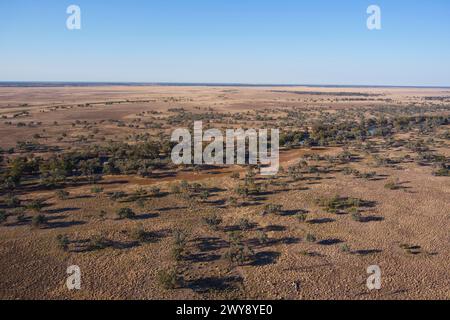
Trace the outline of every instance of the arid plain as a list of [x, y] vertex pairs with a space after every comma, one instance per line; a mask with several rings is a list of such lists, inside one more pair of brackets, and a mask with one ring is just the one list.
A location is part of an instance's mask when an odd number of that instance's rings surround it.
[[[450, 89], [428, 88], [181, 86], [123, 86], [0, 87], [0, 196], [0, 298], [6, 299], [450, 299]], [[272, 177], [259, 176], [258, 168], [247, 166], [176, 166], [170, 160], [170, 133], [177, 128], [190, 128], [197, 119], [209, 128], [280, 128], [280, 172]], [[378, 264], [382, 272], [382, 286], [379, 291], [366, 288], [367, 267]], [[68, 290], [66, 268], [72, 265], [81, 267], [82, 290]]]

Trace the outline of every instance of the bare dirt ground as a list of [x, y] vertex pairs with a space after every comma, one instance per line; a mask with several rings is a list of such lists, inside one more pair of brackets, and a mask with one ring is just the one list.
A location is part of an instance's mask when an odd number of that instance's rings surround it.
[[[449, 141], [450, 89], [387, 88], [230, 87], [111, 86], [101, 87], [0, 88], [0, 142], [2, 161], [0, 176], [2, 182], [0, 210], [5, 218], [0, 225], [0, 299], [450, 299], [450, 183], [448, 171], [450, 152]], [[174, 128], [189, 127], [198, 119], [215, 128], [279, 128], [284, 132], [303, 133], [297, 142], [282, 144], [280, 159], [282, 170], [273, 178], [262, 177], [246, 166], [219, 166], [211, 168], [178, 167], [164, 161], [165, 144]], [[379, 291], [366, 288], [367, 267], [378, 264], [382, 272], [382, 286]], [[66, 268], [71, 265], [81, 267], [82, 290], [68, 290]], [[52, 157], [70, 153], [75, 165], [63, 175], [49, 164]], [[160, 145], [159, 153], [143, 165], [143, 153], [138, 147], [147, 141]], [[127, 207], [135, 213], [134, 217], [120, 218], [117, 211]], [[8, 183], [18, 169], [22, 173], [20, 183]], [[118, 171], [108, 173], [105, 168], [115, 160]], [[28, 159], [19, 166], [13, 160], [19, 158]], [[68, 192], [64, 197], [57, 190]]]

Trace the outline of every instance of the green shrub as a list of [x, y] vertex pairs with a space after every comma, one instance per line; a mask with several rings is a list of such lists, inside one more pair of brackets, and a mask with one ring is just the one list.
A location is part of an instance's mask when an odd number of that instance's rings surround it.
[[316, 238], [313, 234], [309, 233], [305, 236], [305, 241], [310, 243], [314, 243], [318, 240]]
[[41, 199], [36, 199], [38, 200], [34, 200], [26, 207], [30, 210], [32, 210], [36, 212], [41, 212], [45, 205], [44, 203], [45, 201]]
[[219, 226], [222, 222], [222, 219], [215, 213], [203, 218], [204, 223], [208, 225], [212, 230], [217, 230]]
[[2, 210], [0, 210], [0, 224], [4, 223], [7, 219], [8, 217], [8, 213], [7, 215], [6, 211]]
[[249, 220], [245, 218], [241, 218], [239, 221], [239, 226], [240, 230], [245, 231], [251, 229], [252, 225], [250, 221]]
[[363, 219], [362, 214], [357, 211], [355, 211], [351, 213], [352, 220], [354, 221], [361, 222]]
[[20, 206], [21, 203], [20, 199], [14, 196], [10, 196], [6, 198], [5, 201], [6, 206], [13, 208]]
[[307, 213], [298, 213], [296, 216], [297, 220], [302, 223], [306, 221], [307, 219], [307, 215], [308, 217]]
[[142, 226], [140, 226], [135, 229], [134, 229], [130, 232], [130, 236], [133, 240], [141, 242], [146, 242], [151, 241], [153, 237], [151, 233], [144, 230]]
[[170, 189], [172, 194], [180, 194], [181, 192], [180, 186], [175, 184], [173, 185], [171, 185]]
[[391, 181], [387, 183], [384, 186], [385, 189], [393, 190], [397, 190], [401, 187], [395, 182]]
[[32, 226], [38, 228], [42, 227], [43, 226], [47, 223], [47, 219], [45, 215], [40, 214], [35, 216], [32, 219]]
[[277, 214], [281, 213], [283, 206], [278, 204], [267, 204], [264, 208], [262, 215], [269, 214]]
[[160, 195], [161, 191], [162, 190], [158, 187], [152, 187], [151, 186], [150, 191], [153, 196], [156, 196]]
[[121, 191], [116, 191], [118, 192], [114, 192], [110, 195], [110, 199], [114, 201], [116, 201], [120, 199], [125, 197], [126, 196], [125, 192]]
[[240, 174], [237, 172], [233, 172], [235, 173], [232, 173], [230, 177], [235, 180], [239, 180], [240, 178]]
[[232, 207], [237, 207], [238, 205], [238, 200], [234, 197], [230, 197], [227, 202], [228, 205]]
[[140, 198], [136, 200], [136, 205], [141, 208], [145, 208], [145, 200], [141, 198]]
[[58, 245], [58, 246], [61, 250], [66, 251], [68, 250], [70, 242], [69, 238], [65, 235], [58, 235], [56, 238]]
[[202, 199], [204, 201], [208, 200], [208, 199], [210, 195], [210, 193], [206, 190], [205, 190], [201, 192], [200, 195], [200, 199]]
[[434, 176], [443, 177], [445, 176], [446, 177], [450, 176], [450, 169], [446, 168], [442, 168], [440, 169], [439, 169], [433, 172], [433, 174]]
[[93, 186], [91, 189], [91, 193], [96, 194], [102, 193], [104, 189], [98, 186]]
[[59, 190], [55, 192], [55, 196], [60, 200], [64, 200], [68, 199], [69, 195], [70, 195], [69, 192], [68, 192], [64, 190]]
[[179, 286], [180, 282], [180, 280], [177, 272], [175, 268], [174, 268], [170, 270], [162, 270], [158, 272], [157, 277], [159, 283], [164, 289], [169, 290], [174, 289]]
[[107, 238], [102, 235], [95, 235], [90, 239], [89, 248], [91, 250], [101, 250], [106, 248], [110, 246], [111, 244], [111, 243]]
[[174, 240], [174, 244], [171, 253], [174, 260], [179, 261], [181, 260], [185, 251], [186, 244], [187, 240], [187, 236], [184, 232], [179, 230], [175, 230], [173, 234]]
[[267, 234], [263, 231], [258, 231], [257, 236], [258, 242], [262, 245], [267, 244], [269, 241]]
[[118, 208], [117, 214], [120, 219], [131, 219], [135, 217], [135, 214], [131, 208], [120, 208], [119, 210]]
[[230, 235], [230, 246], [226, 252], [224, 253], [223, 258], [228, 261], [230, 265], [242, 265], [252, 259], [254, 255], [254, 253], [252, 249], [243, 243], [241, 234], [237, 232], [232, 232]]
[[350, 248], [347, 244], [343, 244], [340, 246], [340, 250], [343, 252], [347, 252], [346, 253], [351, 251]]
[[334, 196], [334, 197], [329, 199], [323, 198], [316, 201], [318, 205], [319, 205], [326, 211], [330, 213], [338, 213], [349, 208], [354, 207], [359, 208], [363, 202], [359, 199], [355, 198], [347, 198], [338, 196]]

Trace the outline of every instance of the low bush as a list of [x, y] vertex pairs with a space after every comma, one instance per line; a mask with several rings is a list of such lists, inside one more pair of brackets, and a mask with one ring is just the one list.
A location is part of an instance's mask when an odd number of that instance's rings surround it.
[[136, 216], [132, 209], [130, 208], [120, 208], [119, 210], [118, 208], [117, 214], [120, 219], [131, 219], [135, 217]]
[[47, 219], [45, 215], [40, 214], [35, 216], [32, 219], [32, 226], [36, 228], [40, 228], [46, 224], [48, 220]]
[[68, 237], [69, 236], [63, 235], [58, 235], [56, 238], [58, 246], [61, 250], [66, 251], [67, 251], [69, 247], [70, 241]]

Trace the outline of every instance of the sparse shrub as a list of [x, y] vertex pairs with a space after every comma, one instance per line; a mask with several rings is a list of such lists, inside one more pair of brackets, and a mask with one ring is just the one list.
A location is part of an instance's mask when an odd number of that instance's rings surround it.
[[240, 178], [240, 176], [238, 172], [233, 172], [230, 177], [235, 180], [239, 180]]
[[102, 193], [104, 189], [98, 186], [93, 186], [91, 189], [91, 193], [96, 194]]
[[362, 203], [360, 199], [352, 198], [348, 198], [337, 196], [333, 196], [335, 197], [328, 199], [324, 198], [317, 200], [317, 204], [324, 208], [324, 210], [330, 213], [338, 213], [349, 208], [354, 207], [358, 208], [360, 207]]
[[244, 218], [241, 218], [239, 221], [239, 226], [240, 230], [244, 231], [248, 230], [252, 228], [252, 224], [251, 223], [248, 219]]
[[116, 191], [118, 192], [114, 192], [110, 195], [110, 199], [114, 201], [116, 201], [120, 199], [125, 197], [127, 195], [122, 191]]
[[361, 222], [363, 221], [363, 217], [362, 217], [361, 213], [357, 212], [359, 211], [355, 211], [351, 213], [352, 220], [357, 222]]
[[229, 206], [233, 207], [237, 207], [238, 205], [238, 200], [234, 197], [230, 197], [227, 202]]
[[227, 260], [231, 265], [242, 265], [248, 261], [252, 258], [254, 254], [253, 250], [242, 242], [242, 237], [240, 233], [236, 232], [232, 232], [230, 236], [230, 246], [228, 250], [224, 253], [223, 258]]
[[351, 251], [349, 246], [348, 245], [344, 243], [344, 244], [341, 245], [340, 248], [341, 251], [347, 253]]
[[311, 243], [315, 243], [317, 241], [316, 237], [312, 234], [311, 233], [307, 233], [307, 235], [305, 237], [305, 241]]
[[267, 244], [269, 240], [267, 234], [263, 231], [258, 231], [257, 236], [258, 242], [262, 245]]
[[141, 188], [137, 188], [134, 193], [135, 195], [139, 197], [143, 197], [143, 196], [147, 195], [147, 191], [145, 189]]
[[6, 211], [2, 210], [0, 210], [0, 224], [4, 223], [7, 219], [8, 217], [8, 213], [7, 215]]
[[208, 199], [210, 195], [210, 193], [206, 190], [205, 190], [201, 192], [200, 195], [200, 199], [204, 201], [208, 200]]
[[421, 246], [417, 245], [404, 244], [400, 244], [400, 248], [404, 249], [408, 254], [416, 255], [422, 253], [422, 249]]
[[376, 172], [368, 172], [364, 173], [358, 173], [360, 174], [356, 176], [359, 178], [369, 180], [374, 178], [375, 176], [376, 178]]
[[180, 261], [182, 258], [185, 251], [187, 236], [185, 232], [179, 230], [175, 230], [173, 233], [174, 241], [174, 246], [172, 249], [172, 256], [176, 261]]
[[433, 175], [439, 177], [446, 177], [450, 176], [450, 169], [448, 168], [441, 168], [435, 171], [433, 171]]
[[107, 238], [102, 235], [94, 235], [90, 240], [89, 249], [92, 250], [101, 250], [106, 248], [110, 246], [111, 244], [111, 243]]
[[184, 244], [183, 246], [179, 245], [174, 245], [171, 252], [172, 256], [172, 258], [176, 261], [180, 261], [182, 259], [184, 251]]
[[70, 243], [70, 241], [67, 235], [63, 235], [59, 234], [61, 235], [57, 235], [56, 240], [59, 248], [64, 251], [67, 251]]
[[297, 220], [302, 223], [306, 221], [307, 219], [307, 215], [308, 217], [307, 213], [301, 212], [303, 213], [298, 213], [296, 216]]
[[9, 208], [14, 208], [20, 206], [21, 202], [20, 199], [14, 196], [8, 196], [7, 198], [6, 196], [5, 202], [6, 206], [11, 207]]
[[219, 226], [222, 222], [222, 219], [215, 213], [212, 214], [207, 216], [203, 218], [204, 223], [208, 225], [212, 230], [217, 230]]
[[392, 190], [396, 190], [400, 189], [400, 185], [396, 182], [394, 181], [390, 181], [384, 185], [384, 188], [387, 189]]
[[180, 186], [175, 184], [173, 185], [171, 185], [170, 189], [172, 194], [180, 194], [181, 192]]
[[55, 192], [55, 196], [60, 200], [64, 200], [68, 199], [69, 195], [69, 192], [64, 190], [59, 190]]
[[140, 198], [136, 200], [136, 205], [141, 208], [144, 208], [145, 206], [145, 200], [142, 198]]
[[43, 226], [47, 223], [47, 219], [45, 215], [40, 214], [35, 216], [32, 219], [32, 226], [36, 228], [39, 228]]
[[118, 208], [117, 214], [120, 219], [131, 219], [135, 217], [135, 214], [131, 208], [120, 208], [119, 210]]
[[240, 184], [235, 190], [235, 193], [241, 197], [243, 198], [247, 198], [249, 196], [250, 192], [248, 186], [244, 184]]
[[100, 210], [99, 214], [98, 212], [98, 217], [102, 220], [104, 220], [107, 214], [108, 213], [104, 210]]
[[154, 196], [159, 196], [161, 192], [161, 189], [159, 187], [153, 186], [155, 187], [151, 187], [150, 190], [151, 194]]
[[140, 242], [146, 242], [150, 241], [152, 237], [151, 233], [148, 232], [144, 230], [142, 226], [140, 226], [135, 229], [133, 229], [130, 233], [130, 237], [134, 240]]
[[41, 212], [45, 205], [44, 202], [44, 200], [40, 199], [36, 199], [38, 200], [34, 200], [26, 207], [30, 210], [32, 210], [36, 212]]
[[177, 272], [176, 268], [173, 268], [169, 270], [162, 270], [158, 272], [157, 277], [158, 281], [163, 288], [167, 290], [171, 290], [176, 288], [180, 283], [180, 279]]
[[190, 186], [188, 182], [184, 180], [182, 180], [179, 185], [180, 191], [182, 193], [188, 193], [190, 190]]
[[174, 242], [177, 245], [183, 245], [186, 243], [187, 237], [186, 233], [180, 230], [174, 230], [173, 234]]
[[269, 214], [277, 214], [281, 213], [283, 207], [281, 206], [283, 205], [275, 204], [267, 204], [264, 208], [262, 215]]

